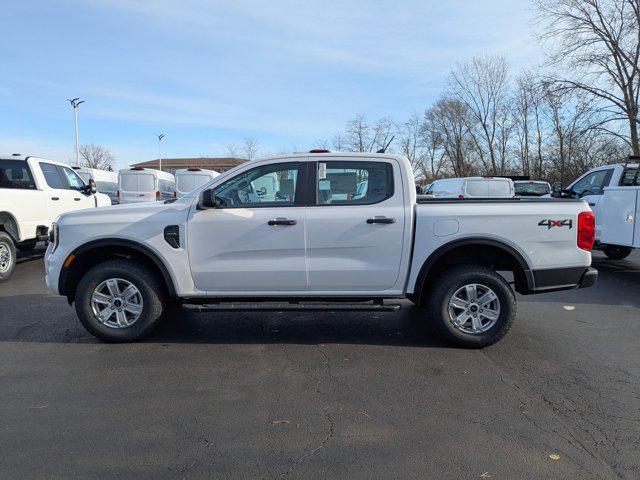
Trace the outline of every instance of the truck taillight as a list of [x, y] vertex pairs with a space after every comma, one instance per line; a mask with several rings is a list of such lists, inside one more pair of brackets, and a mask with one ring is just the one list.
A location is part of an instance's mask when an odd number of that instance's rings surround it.
[[173, 193], [174, 198], [177, 198], [177, 193], [175, 190]]
[[581, 212], [578, 216], [577, 246], [582, 249], [588, 251], [592, 250], [595, 239], [595, 215], [591, 212]]
[[458, 194], [458, 199], [464, 199], [465, 198], [464, 195], [460, 194], [459, 196]]
[[118, 204], [120, 201], [120, 192], [118, 189], [116, 192], [116, 197]]
[[156, 192], [156, 200], [159, 200], [160, 198], [160, 192], [158, 189]]

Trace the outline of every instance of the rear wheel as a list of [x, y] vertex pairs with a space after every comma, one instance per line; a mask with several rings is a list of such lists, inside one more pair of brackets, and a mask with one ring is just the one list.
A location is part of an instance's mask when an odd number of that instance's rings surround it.
[[623, 259], [629, 256], [633, 248], [624, 246], [610, 245], [606, 245], [603, 249], [603, 251], [608, 258], [613, 259]]
[[434, 286], [428, 293], [427, 304], [428, 318], [435, 323], [446, 338], [455, 345], [471, 348], [482, 348], [497, 342], [505, 336], [515, 319], [516, 309], [515, 297], [508, 283], [493, 269], [477, 265], [452, 267], [433, 280]]
[[77, 314], [82, 324], [91, 334], [107, 342], [130, 342], [142, 339], [156, 328], [161, 319], [165, 303], [163, 285], [142, 265], [132, 260], [112, 260], [97, 265], [84, 275], [78, 285], [75, 296]]
[[16, 248], [12, 238], [5, 232], [0, 231], [0, 283], [8, 280], [14, 272], [16, 264]]

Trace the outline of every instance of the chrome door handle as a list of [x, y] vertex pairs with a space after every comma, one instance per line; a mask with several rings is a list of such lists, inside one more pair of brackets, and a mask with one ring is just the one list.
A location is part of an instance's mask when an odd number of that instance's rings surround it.
[[268, 223], [269, 226], [292, 226], [297, 224], [297, 221], [284, 218], [276, 218], [278, 219], [269, 220]]
[[366, 220], [367, 224], [392, 224], [396, 222], [396, 218], [378, 217], [373, 217], [375, 218], [370, 218]]

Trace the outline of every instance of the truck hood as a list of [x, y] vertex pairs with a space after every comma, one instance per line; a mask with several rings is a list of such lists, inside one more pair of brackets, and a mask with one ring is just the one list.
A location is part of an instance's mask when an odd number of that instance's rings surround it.
[[140, 231], [151, 225], [159, 223], [166, 225], [183, 223], [186, 219], [192, 202], [179, 200], [171, 203], [155, 202], [150, 202], [134, 204], [118, 205], [81, 210], [60, 215], [56, 221], [60, 227], [75, 225], [82, 225], [87, 229], [92, 229], [91, 234], [104, 235], [111, 235], [116, 234], [124, 229]]

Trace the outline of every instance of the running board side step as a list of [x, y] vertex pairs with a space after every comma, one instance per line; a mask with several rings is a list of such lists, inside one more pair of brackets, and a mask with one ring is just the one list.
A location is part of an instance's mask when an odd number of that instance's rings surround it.
[[202, 304], [183, 304], [183, 308], [190, 311], [201, 312], [227, 312], [236, 311], [240, 312], [253, 311], [273, 311], [277, 312], [284, 311], [324, 311], [328, 312], [337, 311], [366, 311], [389, 312], [397, 312], [402, 308], [401, 304], [363, 303], [274, 303], [267, 302], [261, 303], [244, 303], [220, 302], [222, 303]]

